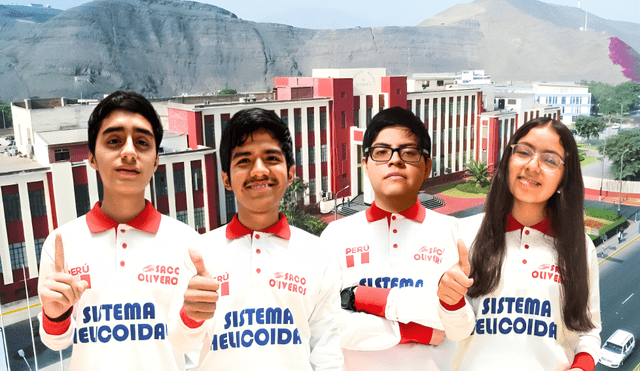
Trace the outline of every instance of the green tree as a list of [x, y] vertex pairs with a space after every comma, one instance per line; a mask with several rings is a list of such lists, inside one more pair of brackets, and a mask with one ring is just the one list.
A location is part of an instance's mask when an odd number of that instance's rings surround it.
[[467, 174], [471, 176], [471, 180], [476, 182], [476, 187], [484, 187], [490, 184], [488, 167], [487, 166], [487, 162], [479, 162], [474, 160], [470, 160], [466, 165], [467, 169], [466, 170]]
[[10, 103], [6, 102], [0, 102], [0, 128], [4, 127], [9, 128], [13, 126], [12, 120], [11, 107]]
[[600, 132], [605, 128], [605, 124], [602, 118], [598, 117], [586, 116], [578, 116], [575, 121], [575, 129], [580, 136], [585, 137], [589, 140], [589, 139], [593, 137], [597, 137]]
[[326, 223], [305, 212], [300, 206], [300, 202], [308, 186], [300, 178], [296, 177], [288, 188], [283, 196], [280, 206], [280, 210], [287, 218], [290, 225], [297, 227], [315, 235], [319, 236], [326, 227]]
[[219, 91], [218, 90], [218, 95], [233, 95], [237, 94], [237, 91], [234, 89], [226, 88]]
[[589, 83], [583, 80], [581, 83], [590, 87], [590, 91], [593, 97], [592, 104], [592, 113], [597, 114], [601, 114], [607, 118], [610, 124], [613, 117], [619, 116], [623, 112], [627, 112], [639, 104], [638, 96], [640, 93], [640, 84], [630, 81], [614, 86], [599, 82], [592, 81]]
[[[605, 155], [611, 159], [612, 163], [610, 173], [617, 179], [622, 174], [622, 179], [640, 174], [640, 129], [634, 129], [632, 130], [624, 130], [607, 140], [606, 147], [606, 152], [604, 152], [603, 143], [599, 147], [600, 154]], [[623, 161], [621, 170], [621, 158]], [[624, 159], [622, 157], [624, 152]]]

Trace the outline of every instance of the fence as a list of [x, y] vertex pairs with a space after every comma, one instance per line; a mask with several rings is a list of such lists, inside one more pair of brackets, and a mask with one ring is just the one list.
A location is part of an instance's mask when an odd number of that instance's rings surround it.
[[[584, 184], [585, 188], [590, 189], [598, 190], [602, 187], [603, 192], [620, 192], [620, 181], [612, 179], [605, 179], [590, 177], [583, 177]], [[640, 198], [640, 182], [634, 181], [622, 181], [622, 188], [621, 192], [625, 194], [637, 194]]]

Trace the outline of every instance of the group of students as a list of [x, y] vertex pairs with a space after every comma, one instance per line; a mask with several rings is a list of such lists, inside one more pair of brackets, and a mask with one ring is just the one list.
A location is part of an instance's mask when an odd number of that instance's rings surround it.
[[100, 102], [89, 119], [89, 164], [100, 174], [105, 196], [89, 213], [54, 230], [45, 242], [40, 267], [39, 293], [42, 305], [40, 339], [54, 351], [73, 345], [71, 370], [184, 370], [184, 353], [200, 350], [198, 370], [558, 370], [592, 371], [599, 357], [600, 327], [598, 271], [595, 249], [584, 231], [582, 208], [584, 193], [576, 144], [566, 126], [555, 120], [540, 117], [523, 125], [514, 133], [495, 171], [483, 215], [460, 220], [425, 209], [417, 199], [420, 188], [431, 172], [430, 137], [422, 122], [409, 111], [396, 107], [381, 111], [370, 122], [364, 136], [362, 165], [376, 198], [366, 211], [331, 223], [319, 238], [290, 225], [278, 208], [285, 191], [296, 176], [291, 132], [274, 112], [256, 108], [237, 112], [223, 131], [218, 152], [224, 187], [235, 194], [238, 212], [230, 223], [201, 236], [182, 222], [160, 214], [143, 196], [157, 165], [163, 126], [150, 103], [137, 93], [115, 92]]

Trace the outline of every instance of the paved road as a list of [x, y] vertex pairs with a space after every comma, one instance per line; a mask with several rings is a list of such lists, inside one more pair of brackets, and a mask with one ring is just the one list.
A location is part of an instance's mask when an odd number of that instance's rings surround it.
[[[621, 244], [617, 244], [617, 238], [613, 238], [598, 247], [599, 257], [602, 260], [600, 264], [601, 311], [603, 328], [601, 334], [603, 342], [618, 328], [624, 329], [632, 333], [638, 338], [640, 334], [640, 288], [638, 284], [638, 280], [640, 261], [640, 236], [638, 232], [638, 223], [632, 223], [630, 227], [627, 229]], [[640, 362], [640, 352], [637, 348], [619, 369], [632, 371]], [[595, 370], [609, 370], [608, 367], [598, 364]]]
[[[7, 352], [9, 356], [10, 366], [11, 371], [27, 371], [32, 370], [36, 370], [28, 319], [11, 325], [6, 326], [7, 346]], [[35, 317], [32, 321], [32, 326], [34, 326], [34, 332], [36, 344], [35, 346], [37, 355], [39, 370], [48, 369], [55, 369], [60, 370], [60, 367], [54, 367], [59, 364], [60, 358], [59, 352], [53, 351], [46, 347], [40, 340], [38, 333], [38, 323]], [[23, 358], [18, 355], [18, 349], [23, 349], [27, 361], [29, 365], [29, 368]], [[63, 358], [68, 358], [71, 354], [71, 347], [63, 351]], [[0, 370], [4, 370], [6, 366], [0, 363]]]

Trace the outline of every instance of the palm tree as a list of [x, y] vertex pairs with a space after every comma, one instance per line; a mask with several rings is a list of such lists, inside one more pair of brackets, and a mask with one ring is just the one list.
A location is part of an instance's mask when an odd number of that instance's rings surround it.
[[472, 180], [476, 182], [476, 187], [483, 187], [489, 185], [491, 182], [489, 178], [489, 171], [486, 162], [479, 162], [474, 160], [470, 160], [466, 165], [467, 167], [466, 171], [468, 176], [469, 174]]

